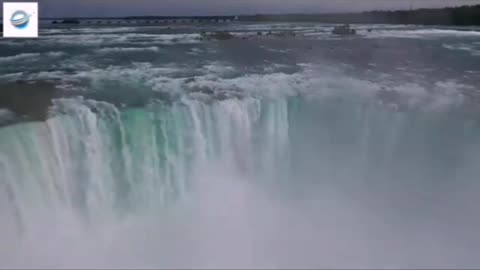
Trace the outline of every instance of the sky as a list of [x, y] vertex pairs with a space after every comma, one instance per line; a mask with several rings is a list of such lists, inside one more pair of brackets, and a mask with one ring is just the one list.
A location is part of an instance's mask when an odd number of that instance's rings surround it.
[[[299, 13], [356, 12], [370, 10], [385, 10], [414, 8], [439, 7], [480, 4], [480, 0], [38, 0], [40, 17], [111, 17], [143, 15], [174, 16], [201, 15], [232, 15], [255, 14]], [[10, 0], [8, 2], [26, 2], [29, 0]]]

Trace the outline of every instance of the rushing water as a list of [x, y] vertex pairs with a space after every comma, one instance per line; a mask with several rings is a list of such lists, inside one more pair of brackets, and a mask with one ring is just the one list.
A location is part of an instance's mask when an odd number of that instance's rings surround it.
[[[223, 41], [201, 41], [198, 26], [167, 28], [158, 27], [46, 29], [39, 40], [5, 40], [0, 42], [0, 91], [16, 90], [22, 98], [7, 96], [0, 109], [0, 244], [0, 267], [75, 267], [258, 268], [379, 267], [478, 268], [480, 245], [478, 206], [480, 191], [480, 133], [478, 93], [480, 82], [480, 34], [473, 29], [438, 29], [410, 26], [357, 26], [360, 36], [343, 38], [330, 36], [328, 24], [285, 24], [231, 24], [220, 28], [234, 32], [236, 39]], [[257, 36], [257, 31], [278, 31], [295, 30], [297, 37]], [[210, 30], [218, 30], [219, 26], [203, 26]]]

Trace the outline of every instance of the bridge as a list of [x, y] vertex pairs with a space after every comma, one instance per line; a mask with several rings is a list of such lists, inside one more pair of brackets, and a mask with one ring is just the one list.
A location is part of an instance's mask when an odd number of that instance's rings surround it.
[[170, 24], [193, 23], [226, 23], [239, 20], [237, 16], [195, 16], [191, 17], [136, 17], [114, 18], [87, 18], [65, 19], [60, 19], [52, 20], [52, 24], [66, 24], [99, 25], [151, 25]]

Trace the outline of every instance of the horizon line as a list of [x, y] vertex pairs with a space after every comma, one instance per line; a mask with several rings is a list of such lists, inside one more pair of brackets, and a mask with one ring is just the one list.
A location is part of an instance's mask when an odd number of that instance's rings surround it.
[[[39, 17], [39, 20], [48, 20], [71, 19], [126, 19], [134, 17], [137, 18], [146, 18], [150, 17], [159, 18], [182, 18], [205, 17], [237, 17], [260, 16], [285, 16], [312, 15], [335, 15], [358, 14], [376, 12], [390, 12], [407, 11], [409, 12], [423, 10], [438, 10], [451, 9], [465, 7], [471, 7], [480, 6], [480, 4], [474, 4], [470, 5], [461, 5], [448, 7], [438, 8], [428, 8], [406, 9], [395, 9], [389, 10], [385, 9], [381, 10], [376, 10], [344, 12], [332, 12], [298, 13], [265, 13], [245, 14], [213, 15], [177, 15], [173, 16], [165, 15], [134, 15], [118, 16], [96, 17], [83, 16], [51, 17]], [[0, 19], [3, 19], [3, 16], [0, 16]]]

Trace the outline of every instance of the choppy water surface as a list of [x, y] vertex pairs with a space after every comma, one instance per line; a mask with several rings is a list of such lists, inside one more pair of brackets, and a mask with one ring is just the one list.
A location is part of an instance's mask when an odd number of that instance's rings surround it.
[[[207, 25], [162, 27], [72, 28], [43, 29], [38, 40], [0, 40], [0, 240], [0, 268], [50, 267], [245, 268], [479, 268], [480, 138], [479, 108], [480, 74], [480, 33], [475, 28], [465, 29], [409, 26], [357, 25], [359, 35], [350, 37], [331, 36], [332, 25], [296, 23], [266, 24], [236, 23], [221, 26]], [[235, 37], [227, 40], [202, 40], [201, 31], [230, 31]], [[283, 31], [294, 31], [296, 36], [277, 37]]]

